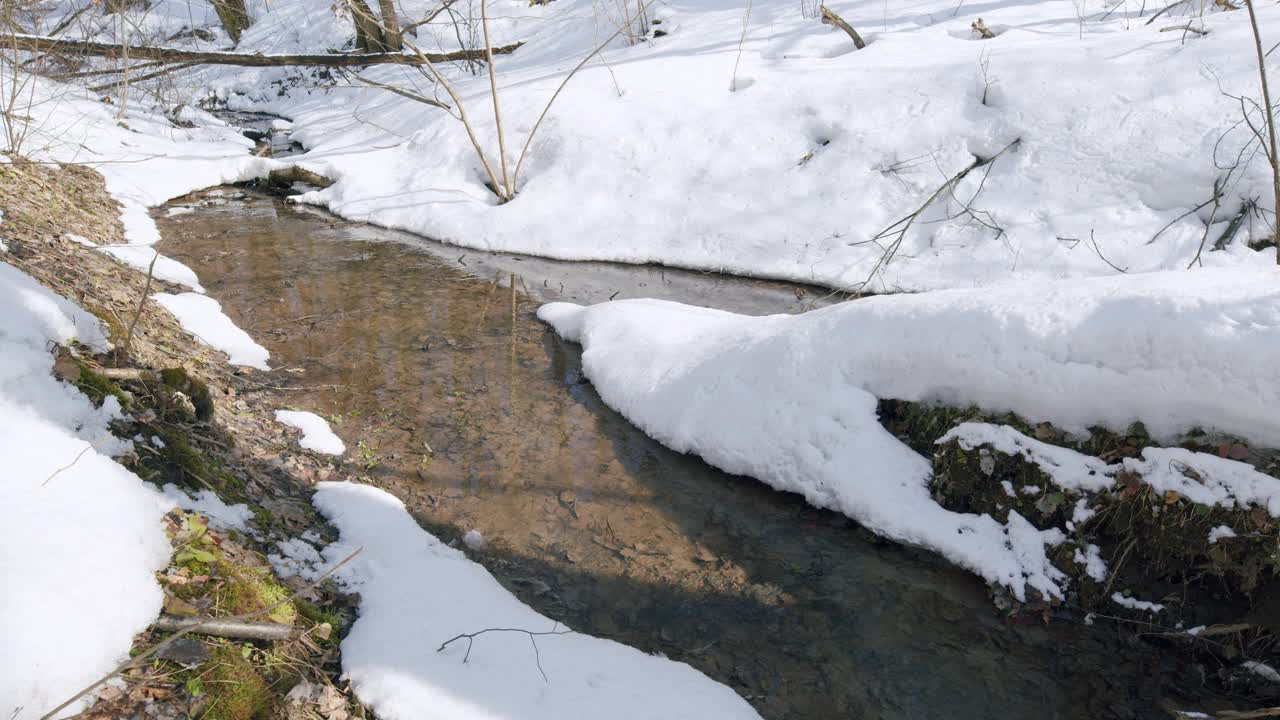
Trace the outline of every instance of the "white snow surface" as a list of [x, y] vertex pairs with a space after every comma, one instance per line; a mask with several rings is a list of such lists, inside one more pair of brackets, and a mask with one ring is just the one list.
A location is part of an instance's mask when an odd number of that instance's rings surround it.
[[189, 292], [180, 294], [158, 293], [151, 295], [155, 301], [174, 315], [185, 329], [203, 343], [226, 354], [232, 364], [248, 366], [263, 370], [270, 370], [266, 362], [269, 356], [268, 351], [257, 343], [244, 331], [237, 326], [222, 312], [220, 304], [214, 299], [198, 293]]
[[1107, 574], [1107, 565], [1101, 557], [1099, 545], [1087, 544], [1085, 553], [1077, 549], [1074, 554], [1073, 561], [1086, 567], [1086, 575], [1098, 582], [1106, 581]]
[[1249, 464], [1182, 448], [1144, 448], [1141, 459], [1127, 458], [1124, 462], [1125, 468], [1142, 474], [1144, 481], [1160, 492], [1176, 492], [1199, 504], [1233, 507], [1251, 505], [1266, 509], [1272, 517], [1280, 517], [1280, 480], [1260, 472]]
[[1119, 592], [1114, 592], [1111, 597], [1112, 601], [1121, 606], [1130, 609], [1154, 613], [1163, 611], [1165, 607], [1163, 604], [1127, 597]]
[[[1047, 595], [1060, 595], [1059, 573], [1045, 560], [1044, 545], [1057, 541], [1047, 530], [1038, 543], [1028, 542], [1022, 518], [1003, 526], [990, 517], [953, 513], [934, 503], [926, 487], [931, 465], [883, 429], [876, 417], [877, 398], [941, 402], [1017, 412], [1027, 418], [1081, 431], [1095, 423], [1121, 430], [1139, 419], [1159, 437], [1202, 426], [1273, 444], [1280, 440], [1280, 388], [1265, 365], [1280, 343], [1280, 272], [1207, 270], [937, 292], [868, 298], [796, 316], [751, 317], [654, 300], [619, 301], [588, 307], [556, 302], [542, 307], [538, 314], [565, 338], [583, 344], [583, 370], [605, 401], [654, 438], [677, 451], [694, 453], [728, 472], [752, 476], [782, 490], [800, 493], [812, 504], [843, 512], [884, 537], [933, 549], [954, 562], [1020, 594], [1025, 584]], [[1241, 502], [1272, 502], [1271, 485], [1228, 461], [1211, 462], [1190, 454], [1181, 461], [1218, 471], [1199, 492], [1173, 477], [1164, 480], [1194, 499], [1203, 493], [1223, 502], [1237, 492]], [[1152, 451], [1151, 472], [1162, 472], [1163, 451]]]
[[[1117, 8], [1058, 0], [1003, 0], [967, 5], [950, 0], [910, 0], [889, 4], [833, 0], [829, 6], [862, 32], [869, 46], [856, 52], [845, 34], [803, 14], [792, 0], [757, 0], [742, 38], [745, 5], [717, 0], [669, 0], [650, 10], [666, 35], [627, 47], [617, 40], [568, 82], [528, 147], [514, 201], [498, 206], [462, 124], [448, 113], [377, 88], [343, 87], [277, 97], [273, 70], [199, 76], [238, 107], [272, 109], [293, 119], [293, 138], [308, 146], [303, 160], [339, 182], [303, 198], [347, 217], [412, 231], [468, 247], [508, 250], [562, 258], [649, 262], [769, 276], [843, 287], [871, 278], [883, 248], [869, 240], [917, 208], [946, 178], [1020, 140], [991, 166], [972, 172], [912, 226], [892, 263], [874, 275], [872, 288], [913, 290], [982, 286], [1010, 278], [1051, 279], [1186, 268], [1207, 234], [1211, 246], [1249, 197], [1272, 210], [1267, 166], [1231, 95], [1259, 95], [1247, 14], [1217, 11], [1210, 0], [1196, 0], [1165, 13], [1169, 23], [1192, 22], [1208, 35], [1160, 32], [1134, 4]], [[509, 163], [513, 168], [533, 124], [568, 71], [617, 26], [607, 4], [573, 0], [531, 6], [524, 0], [494, 0], [493, 43], [527, 41], [516, 53], [495, 60]], [[281, 52], [342, 46], [352, 35], [350, 24], [301, 0], [273, 0], [239, 44], [244, 51]], [[500, 167], [487, 75], [447, 67], [496, 173]], [[1264, 236], [1266, 222], [1254, 219], [1223, 251], [1206, 251], [1201, 260], [1211, 266], [1266, 265], [1271, 257], [1246, 249], [1245, 240]], [[368, 78], [433, 93], [403, 67], [370, 68]], [[457, 46], [447, 24], [425, 27], [417, 42], [427, 51]], [[1280, 7], [1258, 10], [1263, 37], [1280, 35]], [[1001, 34], [979, 41], [968, 27], [979, 15]], [[421, 17], [435, 5], [427, 0], [404, 0], [404, 17]], [[1220, 209], [1207, 204], [1217, 180], [1225, 191]], [[564, 198], [575, 198], [573, 212], [563, 212]], [[972, 197], [975, 216], [960, 211]], [[1249, 162], [1228, 175], [1238, 156]]]
[[1211, 529], [1208, 534], [1208, 540], [1209, 544], [1216, 544], [1219, 540], [1237, 537], [1233, 529], [1225, 525], [1220, 525]]
[[1115, 468], [1096, 457], [1085, 455], [1069, 448], [1053, 445], [1028, 437], [1010, 426], [985, 423], [965, 422], [954, 427], [936, 441], [940, 445], [955, 440], [965, 451], [987, 445], [1004, 454], [1021, 456], [1026, 460], [1035, 464], [1050, 477], [1055, 484], [1065, 489], [1095, 492], [1110, 486]]
[[75, 339], [99, 351], [108, 348], [97, 319], [8, 264], [0, 263], [0, 429], [1, 486], [5, 496], [0, 508], [0, 636], [0, 717], [17, 720], [40, 717], [125, 658], [135, 635], [149, 625], [161, 608], [162, 593], [152, 574], [167, 563], [170, 548], [160, 522], [165, 509], [157, 493], [109, 456], [130, 446], [112, 437], [106, 424], [120, 413], [118, 404], [109, 401], [99, 409], [73, 387], [56, 379], [51, 372], [53, 358], [47, 344]]
[[598, 718], [730, 719], [759, 717], [741, 697], [686, 665], [609, 641], [571, 632], [536, 637], [536, 651], [529, 635], [521, 632], [492, 632], [475, 637], [466, 664], [467, 640], [458, 640], [439, 653], [434, 650], [456, 634], [490, 628], [515, 628], [547, 633], [568, 630], [519, 602], [482, 567], [421, 529], [396, 497], [374, 487], [349, 483], [321, 482], [313, 504], [340, 530], [341, 540], [323, 550], [330, 565], [362, 546], [363, 551], [334, 577], [362, 597], [359, 616], [341, 647], [343, 669], [360, 699], [388, 720], [435, 718], [455, 720]]
[[330, 455], [341, 455], [345, 450], [345, 445], [342, 441], [331, 429], [327, 421], [312, 412], [285, 410], [277, 410], [275, 414], [276, 420], [283, 424], [304, 431], [299, 444], [303, 448]]

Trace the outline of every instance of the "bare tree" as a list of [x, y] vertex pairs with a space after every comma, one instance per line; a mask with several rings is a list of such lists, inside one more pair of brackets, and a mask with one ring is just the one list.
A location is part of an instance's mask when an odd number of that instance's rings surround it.
[[212, 3], [221, 23], [233, 42], [238, 43], [244, 30], [248, 29], [252, 23], [252, 19], [247, 10], [244, 0], [212, 0]]
[[399, 52], [403, 48], [402, 37], [399, 20], [393, 0], [379, 0], [383, 40], [386, 50]]
[[1276, 247], [1277, 264], [1280, 264], [1280, 157], [1277, 153], [1277, 137], [1275, 123], [1274, 110], [1270, 97], [1265, 60], [1266, 54], [1263, 49], [1254, 7], [1253, 0], [1245, 0], [1249, 15], [1257, 55], [1258, 69], [1263, 99], [1264, 119], [1267, 127], [1269, 146], [1268, 157], [1272, 172], [1274, 206], [1276, 214], [1273, 226], [1273, 241]]

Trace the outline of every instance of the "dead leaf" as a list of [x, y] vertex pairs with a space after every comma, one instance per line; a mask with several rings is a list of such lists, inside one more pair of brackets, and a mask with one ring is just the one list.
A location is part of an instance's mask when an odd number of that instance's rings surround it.
[[70, 355], [66, 354], [59, 354], [55, 360], [53, 370], [56, 377], [66, 382], [74, 382], [79, 379], [81, 372], [79, 364], [74, 361]]
[[167, 595], [164, 604], [164, 611], [170, 614], [181, 615], [194, 615], [198, 613], [198, 609], [196, 607], [184, 600], [175, 596]]

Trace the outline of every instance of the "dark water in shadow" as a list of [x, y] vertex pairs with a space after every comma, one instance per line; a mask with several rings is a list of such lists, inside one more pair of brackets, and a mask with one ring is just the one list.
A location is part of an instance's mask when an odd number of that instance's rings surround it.
[[1161, 688], [1174, 681], [1160, 656], [1109, 627], [1010, 622], [995, 611], [981, 582], [924, 554], [880, 542], [842, 517], [662, 448], [605, 406], [580, 375], [580, 350], [549, 333], [531, 315], [541, 301], [554, 297], [595, 303], [612, 295], [667, 297], [751, 313], [798, 312], [814, 291], [785, 284], [737, 280], [692, 273], [492, 256], [433, 244], [255, 195], [229, 202], [206, 194], [170, 204], [198, 206], [194, 212], [159, 218], [168, 253], [191, 265], [228, 314], [271, 351], [275, 381], [293, 386], [291, 405], [330, 417], [354, 462], [340, 478], [365, 477], [402, 498], [423, 524], [447, 540], [477, 528], [488, 544], [472, 554], [521, 599], [574, 628], [687, 662], [746, 696], [766, 718], [1163, 718]]

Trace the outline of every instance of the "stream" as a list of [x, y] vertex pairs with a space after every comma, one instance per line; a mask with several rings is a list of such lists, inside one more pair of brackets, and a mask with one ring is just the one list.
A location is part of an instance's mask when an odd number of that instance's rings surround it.
[[687, 663], [745, 696], [765, 718], [1168, 718], [1160, 704], [1179, 680], [1177, 664], [1115, 625], [1009, 620], [996, 610], [982, 581], [921, 552], [880, 541], [841, 515], [811, 508], [800, 499], [663, 448], [606, 406], [580, 374], [580, 348], [548, 331], [532, 314], [548, 299], [593, 303], [616, 297], [660, 297], [752, 314], [800, 312], [820, 289], [658, 268], [558, 262], [466, 250], [334, 217], [320, 210], [232, 187], [178, 199], [156, 212], [168, 253], [191, 266], [230, 317], [270, 351], [273, 381], [289, 386], [288, 404], [326, 416], [347, 445], [349, 462], [332, 479], [365, 479], [401, 497], [422, 525], [448, 542], [474, 528], [486, 539], [483, 547], [467, 550], [521, 600], [580, 632], [606, 637]]

